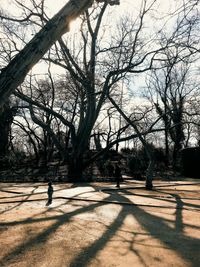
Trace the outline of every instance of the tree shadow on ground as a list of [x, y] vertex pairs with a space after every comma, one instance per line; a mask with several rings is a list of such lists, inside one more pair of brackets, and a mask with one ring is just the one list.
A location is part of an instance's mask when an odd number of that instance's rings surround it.
[[70, 219], [79, 214], [82, 213], [91, 211], [98, 207], [102, 205], [105, 205], [105, 203], [94, 203], [92, 204], [87, 206], [68, 213], [56, 216], [32, 219], [31, 218], [25, 219], [27, 220], [13, 222], [9, 223], [4, 223], [0, 225], [3, 226], [11, 226], [19, 225], [36, 223], [46, 221], [53, 220], [51, 221], [56, 220], [56, 222], [54, 223], [41, 233], [32, 238], [29, 239], [22, 244], [18, 246], [11, 252], [7, 255], [4, 256], [0, 261], [0, 266], [6, 266], [8, 260], [14, 261], [16, 257], [20, 254], [22, 254], [26, 252], [30, 249], [35, 246], [38, 246], [40, 242], [44, 242], [48, 240], [51, 235], [61, 226], [66, 223], [70, 221]]
[[[176, 199], [177, 207], [176, 205], [175, 227], [173, 228], [168, 225], [163, 218], [154, 215], [149, 213], [135, 204], [131, 209], [125, 204], [115, 220], [108, 228], [106, 232], [96, 241], [94, 243], [79, 254], [70, 265], [70, 267], [77, 267], [81, 265], [83, 267], [87, 266], [91, 259], [93, 259], [97, 253], [103, 249], [108, 241], [113, 237], [122, 225], [126, 217], [131, 214], [150, 235], [155, 238], [159, 240], [168, 248], [173, 250], [186, 260], [190, 262], [192, 267], [197, 267], [200, 261], [200, 239], [190, 237], [183, 235], [183, 228], [184, 226], [182, 217], [182, 213], [183, 203], [178, 195], [174, 195]], [[115, 195], [113, 201], [117, 197], [118, 200], [122, 202], [129, 201], [125, 196], [119, 195]], [[145, 266], [145, 262], [136, 250], [132, 251], [137, 254], [140, 259], [141, 263]], [[176, 241], [174, 243], [174, 239], [170, 239], [170, 237], [174, 237], [175, 235]]]
[[25, 202], [33, 195], [36, 190], [37, 190], [38, 186], [35, 186], [34, 188], [29, 195], [28, 194], [24, 200], [23, 198], [23, 202], [16, 202], [19, 203], [5, 210], [0, 212], [0, 215], [8, 212], [20, 206]]
[[[15, 199], [28, 196], [28, 197], [32, 195], [32, 192], [29, 193], [19, 192], [4, 190], [0, 189], [0, 191], [6, 192], [10, 194], [15, 194], [11, 196], [8, 196], [0, 197], [0, 200], [7, 199]], [[66, 190], [77, 188], [78, 187], [75, 183], [75, 185], [73, 185], [62, 187], [58, 189], [54, 189], [54, 194], [61, 191]], [[47, 193], [47, 189], [48, 185], [46, 184], [42, 184], [42, 186], [44, 186], [46, 190], [41, 192], [34, 192], [35, 197], [37, 194], [38, 196]], [[96, 189], [94, 186], [93, 190], [89, 191], [86, 193], [99, 191], [97, 187]], [[87, 183], [89, 184], [82, 186], [81, 184], [81, 188], [86, 187], [91, 187], [91, 184]], [[34, 185], [34, 184], [31, 186], [25, 186], [28, 187], [41, 187], [41, 185]], [[0, 202], [0, 204], [3, 204], [5, 202]], [[80, 194], [83, 194], [87, 192], [84, 192]], [[17, 197], [16, 195], [17, 193]]]
[[[98, 252], [104, 248], [109, 240], [114, 237], [128, 215], [132, 215], [137, 221], [143, 229], [145, 229], [150, 236], [158, 240], [167, 248], [172, 250], [189, 263], [193, 267], [198, 267], [200, 260], [200, 239], [184, 235], [184, 225], [182, 216], [182, 212], [184, 205], [179, 194], [174, 194], [175, 201], [176, 207], [175, 220], [171, 221], [173, 224], [172, 228], [165, 219], [151, 213], [138, 205], [129, 206], [131, 205], [121, 204], [122, 209], [119, 212], [117, 216], [111, 224], [107, 228], [105, 232], [96, 240], [92, 244], [85, 248], [75, 256], [74, 260], [70, 263], [69, 267], [85, 267], [94, 259]], [[15, 249], [3, 257], [0, 261], [0, 266], [6, 266], [7, 261], [13, 261], [21, 254], [25, 254], [28, 250], [38, 246], [42, 242], [46, 242], [55, 232], [58, 228], [71, 220], [74, 216], [88, 212], [94, 211], [97, 208], [105, 205], [106, 210], [106, 203], [102, 202], [95, 202], [97, 203], [92, 203], [87, 206], [81, 207], [66, 214], [42, 218], [38, 218], [21, 221], [12, 222], [12, 225], [31, 223], [31, 224], [49, 220], [55, 220], [55, 222], [41, 233], [32, 238], [30, 238], [22, 244], [17, 246]], [[125, 195], [129, 192], [124, 189], [123, 191], [123, 195], [118, 193], [117, 189], [114, 194], [109, 194], [104, 200], [108, 202], [128, 203], [131, 204], [130, 200]], [[142, 265], [145, 266], [145, 261], [142, 255], [140, 255], [138, 251], [132, 249], [133, 251], [139, 258]], [[134, 231], [133, 233], [133, 237], [130, 243], [130, 248], [134, 242]], [[194, 204], [190, 204], [191, 208]], [[173, 241], [175, 237], [176, 242]]]

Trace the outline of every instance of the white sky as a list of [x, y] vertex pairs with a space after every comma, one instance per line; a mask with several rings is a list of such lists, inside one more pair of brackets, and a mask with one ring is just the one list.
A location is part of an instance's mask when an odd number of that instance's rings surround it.
[[[112, 14], [109, 18], [109, 20], [116, 21], [114, 20], [119, 19], [120, 16], [125, 15], [130, 15], [134, 16], [138, 15], [139, 11], [141, 7], [141, 3], [145, 0], [136, 0], [138, 1], [130, 0], [120, 0], [120, 5], [112, 6], [111, 6], [109, 10], [113, 13]], [[166, 15], [167, 13], [172, 12], [173, 12], [173, 10], [177, 8], [179, 2], [180, 5], [181, 0], [156, 0], [156, 2], [153, 6], [153, 10], [155, 11], [154, 15], [156, 16], [158, 25], [162, 23], [159, 19], [163, 19]], [[47, 8], [46, 13], [47, 13], [49, 17], [51, 17], [57, 13], [68, 1], [66, 0], [45, 0], [45, 5]], [[15, 0], [0, 0], [0, 10], [2, 9], [6, 11], [11, 16], [20, 16], [19, 10], [17, 6], [16, 5]], [[29, 5], [30, 7], [31, 0], [20, 0], [18, 1], [24, 3], [24, 5]], [[152, 24], [153, 19], [149, 17], [148, 26]], [[147, 0], [148, 5], [155, 1], [153, 0]], [[37, 1], [40, 2], [39, 0]], [[155, 24], [155, 20], [154, 23]]]
[[[112, 14], [109, 18], [110, 21], [114, 21], [123, 15], [129, 15], [134, 16], [138, 15], [139, 11], [141, 7], [141, 3], [145, 0], [120, 0], [120, 5], [112, 6], [108, 9], [112, 12]], [[166, 15], [167, 13], [172, 12], [173, 12], [173, 10], [177, 8], [179, 2], [180, 5], [181, 0], [157, 0], [155, 4], [153, 6], [153, 10], [155, 11], [154, 15], [155, 15], [157, 19], [157, 23], [153, 22], [155, 24], [152, 26], [156, 27], [163, 22], [158, 19], [163, 19]], [[45, 0], [45, 6], [48, 8], [46, 12], [47, 13], [49, 17], [51, 17], [57, 13], [68, 1], [66, 0]], [[0, 0], [0, 10], [2, 9], [6, 11], [11, 16], [20, 16], [19, 10], [16, 5], [15, 0]], [[18, 1], [24, 3], [24, 5], [29, 5], [30, 7], [31, 0], [20, 0]], [[148, 28], [151, 25], [153, 20], [149, 16], [149, 20], [147, 17]], [[149, 4], [153, 2], [155, 1], [153, 0], [147, 0], [148, 5]], [[74, 23], [72, 24], [76, 24], [77, 19]], [[40, 2], [39, 0], [37, 1]]]
[[[136, 0], [138, 1], [130, 0], [121, 0], [120, 5], [118, 6], [112, 6], [111, 8], [117, 12], [119, 11], [121, 13], [122, 11], [129, 12], [134, 12], [134, 10], [139, 10], [142, 0]], [[155, 6], [156, 9], [159, 9], [160, 14], [167, 12], [171, 8], [175, 6], [179, 1], [177, 0], [157, 0], [157, 4]], [[55, 0], [57, 1], [51, 0], [47, 0], [45, 1], [45, 5], [49, 8], [51, 15], [52, 15], [58, 12], [67, 2], [67, 0]], [[0, 3], [0, 8], [7, 9], [12, 14], [17, 14], [17, 10], [15, 5], [13, 4], [15, 0], [1, 0]], [[22, 0], [25, 4], [30, 3], [29, 0]], [[148, 2], [150, 3], [152, 0]]]
[[[109, 18], [109, 22], [114, 21], [124, 14], [129, 15], [127, 14], [131, 15], [138, 14], [141, 6], [142, 0], [136, 0], [138, 1], [130, 0], [121, 0], [119, 5], [115, 6], [111, 6], [109, 10], [113, 13], [112, 14]], [[161, 18], [165, 17], [166, 14], [171, 11], [175, 8], [178, 2], [180, 3], [181, 0], [157, 0], [157, 1], [153, 8], [154, 9], [156, 13], [154, 14], [157, 18]], [[59, 11], [68, 1], [66, 0], [45, 0], [45, 4], [48, 8], [48, 15], [51, 17]], [[0, 0], [0, 10], [2, 9], [6, 10], [9, 14], [11, 16], [19, 16], [19, 12], [18, 8], [17, 8], [14, 0]], [[146, 21], [146, 25], [147, 23], [149, 28], [150, 24], [153, 27], [158, 27], [163, 24], [163, 21], [157, 20], [157, 24], [155, 24], [155, 20], [153, 25], [152, 23], [153, 20], [150, 16]], [[24, 3], [25, 5], [29, 4], [30, 5], [31, 0], [18, 0]], [[40, 73], [40, 68], [37, 63], [37, 65], [33, 68], [37, 73], [37, 68]], [[78, 21], [77, 19], [76, 21], [72, 23], [71, 28], [75, 27]], [[148, 3], [152, 3], [154, 1], [152, 0], [148, 0]], [[114, 25], [111, 22], [110, 25]], [[37, 1], [40, 2], [39, 0]]]

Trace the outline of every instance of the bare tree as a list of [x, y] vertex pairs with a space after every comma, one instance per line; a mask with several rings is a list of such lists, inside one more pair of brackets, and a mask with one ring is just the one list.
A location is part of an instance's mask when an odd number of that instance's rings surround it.
[[[16, 56], [11, 61], [6, 67], [1, 70], [0, 77], [0, 105], [2, 105], [10, 95], [24, 80], [27, 74], [30, 70], [42, 57], [55, 42], [60, 39], [62, 35], [69, 31], [69, 26], [70, 22], [78, 17], [93, 4], [94, 0], [70, 0], [53, 18], [46, 22], [44, 26]], [[114, 1], [110, 0], [110, 4], [119, 4], [119, 1]], [[2, 19], [5, 19], [5, 16], [1, 16]]]
[[[161, 47], [151, 48], [150, 43], [154, 41], [150, 39], [146, 46], [142, 36], [145, 16], [151, 9], [155, 1], [148, 2], [144, 1], [138, 17], [134, 22], [127, 18], [121, 25], [118, 35], [110, 40], [110, 45], [105, 45], [102, 38], [104, 32], [102, 27], [103, 18], [109, 3], [104, 3], [101, 5], [95, 5], [93, 10], [86, 11], [82, 19], [80, 44], [76, 40], [76, 44], [79, 49], [74, 49], [70, 47], [70, 40], [60, 39], [59, 46], [54, 47], [54, 53], [50, 53], [50, 57], [45, 57], [45, 59], [64, 68], [69, 74], [75, 90], [78, 96], [75, 115], [76, 119], [72, 121], [56, 112], [51, 107], [47, 108], [36, 100], [32, 94], [29, 98], [16, 93], [16, 94], [31, 104], [31, 110], [32, 120], [49, 132], [59, 150], [65, 155], [65, 151], [60, 145], [50, 125], [44, 124], [37, 115], [34, 110], [34, 106], [39, 107], [54, 116], [60, 119], [64, 125], [70, 129], [70, 134], [71, 150], [67, 157], [69, 169], [69, 176], [73, 178], [81, 178], [82, 172], [88, 165], [91, 160], [85, 161], [84, 155], [89, 148], [89, 144], [93, 129], [100, 113], [106, 101], [108, 92], [112, 93], [116, 89], [116, 85], [131, 74], [144, 72], [151, 69], [153, 62], [158, 54], [165, 48]], [[121, 140], [120, 136], [123, 130], [119, 130], [117, 140], [109, 142], [108, 148], [112, 144], [117, 144]], [[66, 89], [68, 91], [69, 85]]]
[[2, 107], [2, 111], [0, 114], [0, 158], [2, 159], [8, 154], [11, 142], [11, 126], [17, 109], [13, 106], [7, 101], [6, 102]]
[[[110, 34], [111, 40], [103, 41], [103, 32], [102, 22], [108, 6], [109, 2], [105, 1], [100, 5], [94, 5], [92, 9], [87, 9], [88, 5], [83, 5], [85, 12], [82, 17], [82, 21], [80, 35], [73, 44], [77, 46], [74, 50], [70, 43], [70, 38], [61, 37], [61, 30], [57, 35], [53, 35], [54, 41], [59, 39], [48, 55], [41, 54], [45, 60], [62, 67], [68, 74], [73, 85], [74, 91], [77, 97], [74, 98], [74, 108], [71, 116], [58, 112], [58, 107], [54, 106], [46, 106], [38, 101], [33, 94], [28, 96], [18, 92], [14, 94], [26, 101], [30, 104], [30, 111], [33, 121], [48, 133], [57, 148], [68, 161], [69, 169], [69, 175], [73, 178], [81, 178], [83, 170], [96, 158], [107, 149], [123, 141], [140, 136], [141, 142], [148, 147], [143, 136], [150, 132], [151, 128], [146, 131], [141, 131], [134, 125], [135, 133], [127, 137], [121, 136], [121, 126], [118, 137], [114, 140], [110, 140], [107, 147], [88, 160], [85, 159], [85, 154], [89, 147], [90, 139], [98, 117], [108, 97], [112, 95], [118, 83], [125, 79], [129, 79], [134, 75], [138, 75], [152, 69], [156, 65], [155, 62], [160, 61], [162, 57], [162, 53], [170, 46], [172, 50], [174, 46], [174, 37], [173, 33], [169, 38], [163, 38], [162, 43], [157, 40], [157, 36], [151, 36], [147, 39], [147, 31], [145, 28], [145, 18], [151, 10], [155, 2], [144, 0], [140, 11], [138, 17], [133, 20], [127, 18], [122, 20], [118, 31]], [[52, 121], [44, 122], [37, 111], [38, 108], [45, 112], [48, 116], [60, 121], [68, 130], [71, 147], [71, 151], [66, 151], [60, 142], [52, 126]], [[44, 34], [44, 27], [37, 36], [47, 37], [46, 32], [50, 33], [47, 28]], [[152, 188], [152, 183], [151, 178], [147, 178], [147, 187]], [[149, 172], [152, 177], [152, 168], [150, 164]], [[64, 90], [69, 90], [70, 86], [66, 86]], [[62, 14], [61, 10], [58, 14]], [[48, 45], [49, 50], [49, 43], [47, 39]], [[76, 12], [75, 16], [78, 16]]]
[[157, 112], [162, 118], [165, 128], [165, 147], [166, 161], [168, 164], [169, 156], [169, 138], [173, 143], [172, 162], [175, 168], [177, 160], [177, 155], [180, 150], [183, 146], [184, 141], [185, 137], [184, 130], [184, 113], [187, 100], [189, 96], [195, 88], [193, 83], [192, 85], [189, 78], [190, 76], [190, 69], [191, 65], [189, 61], [191, 57], [189, 57], [184, 61], [180, 61], [180, 53], [177, 48], [172, 51], [166, 51], [166, 60], [163, 67], [159, 70], [152, 71], [152, 74], [149, 79], [149, 92], [154, 103]]

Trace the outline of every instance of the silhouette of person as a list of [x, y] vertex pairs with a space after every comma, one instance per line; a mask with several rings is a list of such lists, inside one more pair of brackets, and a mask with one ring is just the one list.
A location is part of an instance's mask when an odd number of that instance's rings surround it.
[[48, 191], [47, 189], [48, 200], [47, 205], [50, 205], [52, 203], [53, 189], [52, 182], [50, 182], [52, 181], [48, 182]]
[[119, 164], [115, 164], [115, 168], [114, 173], [116, 180], [116, 184], [117, 182], [116, 187], [119, 188], [120, 188], [121, 172], [121, 168], [117, 165]]

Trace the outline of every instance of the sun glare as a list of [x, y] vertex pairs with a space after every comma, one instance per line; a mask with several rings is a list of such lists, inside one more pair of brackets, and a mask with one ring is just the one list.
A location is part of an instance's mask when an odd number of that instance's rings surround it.
[[75, 31], [79, 30], [81, 22], [82, 21], [78, 18], [73, 20], [72, 20], [69, 25], [70, 31]]

